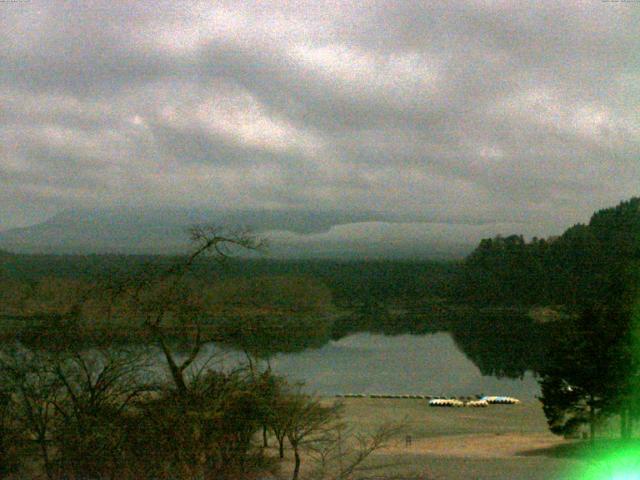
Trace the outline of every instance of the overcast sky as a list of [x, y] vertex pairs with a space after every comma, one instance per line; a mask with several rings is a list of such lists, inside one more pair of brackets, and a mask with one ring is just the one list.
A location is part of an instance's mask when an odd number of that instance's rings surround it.
[[640, 193], [640, 2], [550, 0], [546, 1], [310, 1], [60, 1], [0, 0], [0, 229], [32, 224], [67, 208], [100, 206], [312, 209], [377, 212], [399, 215], [412, 222], [521, 224], [523, 232], [544, 235], [558, 232], [577, 221], [587, 221], [592, 211]]

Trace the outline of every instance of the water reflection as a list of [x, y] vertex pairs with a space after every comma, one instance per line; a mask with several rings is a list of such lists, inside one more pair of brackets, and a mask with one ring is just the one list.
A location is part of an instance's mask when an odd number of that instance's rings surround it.
[[437, 314], [430, 313], [419, 315], [410, 314], [395, 316], [378, 312], [378, 315], [356, 315], [341, 319], [333, 325], [333, 339], [339, 339], [357, 332], [368, 332], [394, 336], [410, 334], [421, 336], [444, 332], [449, 333], [453, 339], [457, 348], [485, 375], [498, 377], [521, 378], [528, 372], [538, 371], [544, 360], [546, 345], [545, 339], [553, 333], [554, 325], [536, 322], [521, 311], [479, 311], [478, 310], [444, 311]]
[[321, 394], [352, 393], [387, 393], [441, 395], [472, 395], [481, 393], [512, 395], [532, 400], [539, 392], [538, 386], [531, 373], [524, 374], [522, 379], [508, 379], [483, 375], [479, 368], [462, 353], [449, 333], [441, 333], [429, 335], [407, 335], [387, 336], [379, 334], [359, 333], [329, 343], [320, 349], [288, 354], [280, 354], [271, 359], [271, 365], [277, 372], [306, 382], [309, 388]]
[[[552, 325], [540, 324], [517, 312], [490, 313], [470, 312], [453, 315], [389, 315], [384, 312], [368, 312], [364, 314], [341, 318], [319, 336], [314, 336], [316, 348], [308, 348], [308, 342], [286, 341], [288, 353], [262, 351], [277, 372], [305, 382], [309, 389], [325, 395], [341, 393], [382, 393], [444, 395], [498, 394], [532, 398], [538, 394], [538, 386], [531, 372], [538, 370], [544, 358], [545, 338], [551, 333]], [[64, 344], [64, 328], [57, 339], [54, 328], [32, 328], [20, 336], [20, 341], [29, 346], [49, 348]], [[234, 367], [246, 358], [240, 353], [209, 344], [201, 357], [207, 358], [213, 353], [217, 353], [212, 368]], [[158, 356], [158, 373], [164, 366], [160, 352], [155, 352]], [[137, 347], [155, 349], [152, 343]], [[87, 337], [89, 348], [96, 345]], [[108, 341], [106, 345], [114, 347], [115, 343]], [[188, 343], [184, 348], [186, 353], [190, 348]]]

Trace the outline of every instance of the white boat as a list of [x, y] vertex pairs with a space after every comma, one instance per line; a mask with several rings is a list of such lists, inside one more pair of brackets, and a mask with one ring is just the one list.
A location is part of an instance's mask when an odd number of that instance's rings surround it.
[[464, 406], [464, 402], [454, 399], [433, 399], [429, 401], [428, 405], [434, 407], [460, 407]]
[[489, 402], [485, 400], [481, 399], [477, 400], [466, 401], [465, 406], [470, 407], [487, 407], [489, 404]]
[[520, 403], [520, 400], [513, 397], [503, 396], [485, 396], [480, 399], [485, 401], [490, 404], [516, 404]]

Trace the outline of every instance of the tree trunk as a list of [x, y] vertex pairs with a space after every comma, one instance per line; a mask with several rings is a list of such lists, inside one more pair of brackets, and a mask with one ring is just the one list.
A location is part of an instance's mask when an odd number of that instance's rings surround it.
[[295, 464], [293, 473], [292, 480], [298, 480], [300, 465], [301, 462], [299, 452], [297, 447], [294, 447], [294, 452]]
[[629, 417], [628, 424], [629, 434], [629, 438], [633, 438], [634, 428], [635, 422], [637, 418], [637, 410], [635, 406], [631, 406], [629, 409]]
[[266, 448], [268, 447], [267, 428], [266, 424], [265, 426], [264, 424], [262, 429], [263, 439], [263, 447]]
[[46, 440], [40, 440], [39, 443], [43, 460], [44, 467], [45, 469], [45, 473], [48, 479], [51, 480], [54, 478], [52, 466], [50, 461], [49, 456], [48, 448], [46, 444]]
[[594, 401], [593, 396], [590, 396], [589, 409], [589, 413], [590, 435], [590, 442], [593, 443], [595, 439], [596, 432], [595, 419], [595, 414]]
[[162, 335], [159, 331], [156, 331], [156, 334], [168, 365], [171, 375], [177, 389], [183, 398], [188, 393], [188, 389], [186, 383], [184, 379], [183, 372], [178, 366], [175, 361], [172, 354], [167, 345]]
[[279, 449], [279, 458], [282, 459], [284, 458], [284, 437], [278, 437]]
[[622, 439], [629, 439], [629, 424], [630, 420], [629, 416], [629, 412], [627, 408], [623, 407], [620, 413], [620, 433]]

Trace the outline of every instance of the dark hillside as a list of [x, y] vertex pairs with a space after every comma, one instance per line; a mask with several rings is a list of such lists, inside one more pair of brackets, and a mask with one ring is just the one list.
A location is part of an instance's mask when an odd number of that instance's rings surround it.
[[640, 198], [633, 198], [614, 207], [601, 210], [595, 213], [587, 225], [579, 224], [567, 229], [561, 236], [545, 240], [535, 238], [528, 242], [516, 235], [483, 240], [464, 263], [459, 288], [460, 295], [471, 302], [493, 305], [565, 305], [572, 307], [625, 289], [635, 271], [634, 265], [640, 258]]

